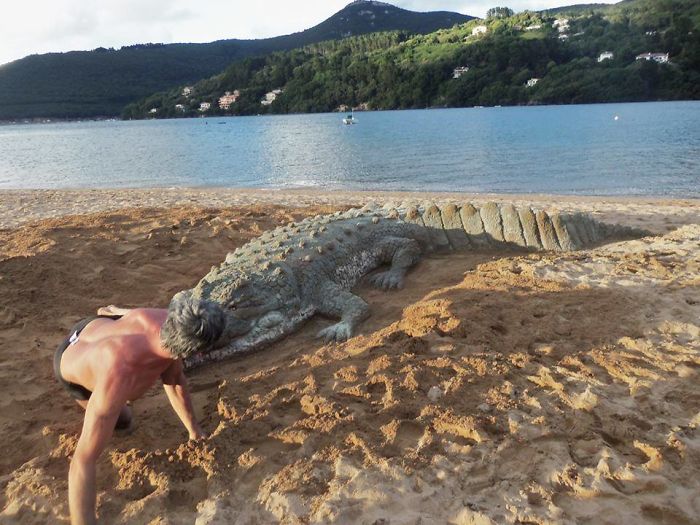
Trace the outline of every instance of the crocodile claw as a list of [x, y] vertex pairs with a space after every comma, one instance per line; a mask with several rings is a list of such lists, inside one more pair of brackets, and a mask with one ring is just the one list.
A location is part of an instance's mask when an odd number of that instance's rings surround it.
[[327, 342], [335, 341], [340, 342], [345, 341], [352, 336], [352, 327], [346, 322], [342, 321], [320, 331], [317, 335], [319, 338], [323, 338]]
[[377, 288], [385, 290], [394, 289], [400, 289], [403, 285], [403, 277], [391, 271], [385, 271], [372, 275], [369, 279], [370, 284], [371, 284]]

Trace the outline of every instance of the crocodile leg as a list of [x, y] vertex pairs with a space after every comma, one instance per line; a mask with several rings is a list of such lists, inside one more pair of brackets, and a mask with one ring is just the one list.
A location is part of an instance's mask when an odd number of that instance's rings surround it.
[[317, 290], [316, 311], [321, 314], [329, 317], [340, 318], [340, 322], [320, 331], [317, 335], [327, 341], [343, 341], [350, 338], [358, 324], [369, 316], [369, 307], [364, 300], [332, 282], [328, 281], [325, 285]]
[[388, 270], [374, 274], [369, 278], [369, 282], [374, 286], [386, 290], [394, 288], [401, 288], [408, 269], [419, 261], [421, 255], [421, 251], [419, 243], [413, 239], [398, 237], [387, 237], [379, 243], [381, 255], [381, 261], [391, 265]]

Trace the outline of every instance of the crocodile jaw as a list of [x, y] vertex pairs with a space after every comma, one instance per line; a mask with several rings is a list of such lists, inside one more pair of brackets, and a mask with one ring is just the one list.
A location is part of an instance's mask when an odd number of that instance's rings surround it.
[[298, 330], [302, 324], [314, 315], [316, 309], [312, 306], [308, 306], [298, 311], [278, 324], [269, 328], [255, 328], [241, 337], [237, 337], [224, 346], [211, 351], [198, 353], [185, 359], [184, 363], [186, 370], [205, 364], [220, 361], [238, 355], [242, 355], [268, 345]]

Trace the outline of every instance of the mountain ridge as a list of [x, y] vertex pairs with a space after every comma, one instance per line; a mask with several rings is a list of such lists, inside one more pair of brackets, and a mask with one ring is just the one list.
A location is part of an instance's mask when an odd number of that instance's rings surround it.
[[[304, 31], [263, 39], [228, 39], [205, 43], [136, 44], [115, 49], [97, 48], [91, 51], [77, 51], [31, 55], [0, 66], [0, 120], [31, 118], [81, 118], [118, 116], [127, 104], [153, 93], [174, 86], [196, 81], [219, 72], [235, 60], [297, 48], [317, 42], [382, 31], [399, 30], [422, 34], [472, 19], [469, 15], [444, 11], [420, 13], [371, 0], [361, 0], [349, 4], [326, 20]], [[370, 9], [371, 14], [359, 14]]]
[[694, 0], [666, 0], [661, 8], [651, 0], [632, 0], [595, 10], [584, 10], [566, 17], [558, 13], [528, 11], [508, 16], [495, 16], [486, 20], [475, 20], [430, 34], [412, 37], [399, 33], [379, 33], [337, 41], [330, 41], [260, 58], [235, 62], [221, 73], [194, 84], [194, 95], [176, 90], [157, 93], [125, 108], [123, 118], [164, 118], [209, 115], [247, 115], [265, 113], [298, 113], [331, 111], [353, 106], [374, 109], [398, 109], [486, 105], [554, 104], [659, 100], [700, 99], [700, 5]]

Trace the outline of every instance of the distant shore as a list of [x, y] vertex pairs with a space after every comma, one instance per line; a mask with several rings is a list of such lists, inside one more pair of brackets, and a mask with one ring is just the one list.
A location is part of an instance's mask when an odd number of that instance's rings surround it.
[[[223, 113], [213, 113], [197, 115], [188, 115], [161, 117], [123, 118], [119, 115], [77, 118], [69, 117], [45, 117], [6, 119], [0, 119], [0, 126], [9, 125], [68, 123], [128, 121], [170, 120], [212, 119], [256, 117], [264, 116], [269, 117], [278, 117], [298, 115], [341, 114], [351, 112], [337, 109], [333, 111], [272, 113], [235, 115]], [[369, 113], [403, 111], [441, 110], [458, 109], [484, 109], [517, 108], [558, 106], [588, 106], [626, 104], [638, 104], [698, 102], [698, 100], [690, 98], [686, 99], [664, 99], [644, 100], [612, 101], [577, 103], [540, 103], [462, 106], [433, 106], [422, 108], [388, 108], [354, 109], [354, 113]]]

